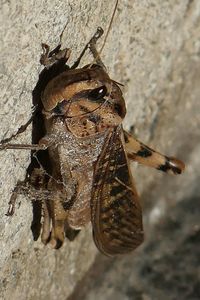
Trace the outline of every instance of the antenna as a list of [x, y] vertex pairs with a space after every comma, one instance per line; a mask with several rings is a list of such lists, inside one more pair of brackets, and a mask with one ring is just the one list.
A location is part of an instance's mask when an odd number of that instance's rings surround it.
[[103, 29], [100, 27], [98, 27], [96, 32], [89, 42], [86, 46], [82, 53], [81, 54], [81, 58], [87, 48], [89, 48], [93, 55], [94, 59], [92, 63], [91, 63], [89, 67], [90, 69], [95, 62], [100, 65], [101, 65], [104, 70], [106, 70], [106, 68], [102, 61], [100, 56], [107, 40], [107, 39], [109, 32], [110, 32], [114, 17], [115, 16], [119, 0], [116, 0], [114, 9], [109, 24], [108, 28], [106, 32], [105, 38], [104, 38], [102, 47], [101, 48], [99, 52], [96, 48], [96, 43], [103, 33]]
[[99, 56], [100, 56], [104, 48], [105, 44], [107, 40], [107, 38], [111, 29], [112, 24], [116, 13], [117, 8], [119, 1], [120, 0], [116, 0], [116, 1], [113, 13], [112, 14], [111, 20], [110, 20], [108, 28], [104, 39], [103, 44], [101, 48], [98, 52]]
[[[98, 50], [97, 52], [96, 47], [93, 46], [95, 45], [97, 40], [103, 33], [103, 29], [100, 27], [97, 28], [97, 31], [91, 39], [86, 45], [82, 51], [78, 58], [71, 67], [71, 69], [73, 69], [77, 68], [81, 60], [81, 59], [85, 53], [85, 52], [89, 47], [91, 51], [92, 50], [95, 60], [90, 64], [90, 68], [95, 62], [97, 58], [104, 69], [105, 67], [100, 58], [100, 54], [101, 54], [107, 40], [108, 35], [111, 29], [111, 28], [115, 14], [116, 14], [117, 7], [119, 2], [119, 0], [116, 0], [114, 8], [111, 19], [110, 20], [108, 28], [106, 32], [105, 38], [104, 38], [102, 47], [101, 48], [99, 52]], [[60, 45], [61, 43], [62, 37], [65, 29], [66, 29], [67, 24], [66, 24], [60, 35]], [[91, 49], [91, 44], [92, 46], [93, 44], [92, 48], [95, 48], [93, 49]]]

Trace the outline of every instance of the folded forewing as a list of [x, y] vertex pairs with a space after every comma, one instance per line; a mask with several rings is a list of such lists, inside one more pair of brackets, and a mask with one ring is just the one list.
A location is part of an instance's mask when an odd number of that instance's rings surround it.
[[124, 253], [131, 251], [141, 244], [143, 240], [142, 215], [137, 193], [135, 188], [133, 182], [124, 148], [124, 143], [122, 127], [121, 126], [114, 129], [106, 139], [103, 149], [95, 166], [91, 205], [93, 232], [95, 242], [100, 251], [107, 255], [112, 255]]

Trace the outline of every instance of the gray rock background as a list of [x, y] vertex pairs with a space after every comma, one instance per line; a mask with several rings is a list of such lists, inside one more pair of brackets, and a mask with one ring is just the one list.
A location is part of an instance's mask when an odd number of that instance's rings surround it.
[[[199, 177], [200, 161], [200, 8], [200, 0], [127, 0], [120, 0], [115, 18], [102, 57], [110, 75], [113, 79], [124, 84], [123, 90], [128, 110], [124, 126], [131, 131], [141, 140], [166, 154], [176, 156], [185, 161], [187, 167], [184, 174], [178, 177], [162, 174], [154, 170], [139, 166], [133, 166], [134, 175], [143, 204], [146, 239], [144, 245], [130, 255], [112, 259], [105, 258], [97, 252], [92, 240], [90, 226], [83, 230], [74, 242], [66, 242], [61, 250], [55, 251], [43, 246], [40, 241], [34, 242], [31, 233], [30, 227], [32, 219], [31, 202], [25, 197], [19, 196], [19, 205], [13, 218], [6, 217], [7, 203], [18, 179], [23, 179], [30, 160], [30, 152], [9, 150], [0, 152], [0, 191], [1, 195], [0, 226], [0, 299], [67, 299], [70, 294], [71, 299], [141, 299], [145, 300], [186, 299], [195, 300], [200, 299], [199, 243], [200, 239], [199, 217], [200, 197]], [[1, 79], [0, 83], [1, 103], [0, 140], [8, 137], [31, 117], [32, 92], [42, 68], [39, 63], [42, 41], [54, 48], [58, 43], [60, 34], [65, 26], [62, 42], [63, 47], [69, 47], [73, 50], [70, 63], [74, 61], [95, 30], [97, 26], [108, 27], [115, 1], [56, 0], [52, 1], [2, 1], [1, 6], [2, 14], [0, 30], [1, 60], [0, 67]], [[15, 139], [15, 143], [31, 141], [31, 125], [24, 133]], [[83, 65], [91, 61], [91, 57], [87, 54], [82, 62]]]

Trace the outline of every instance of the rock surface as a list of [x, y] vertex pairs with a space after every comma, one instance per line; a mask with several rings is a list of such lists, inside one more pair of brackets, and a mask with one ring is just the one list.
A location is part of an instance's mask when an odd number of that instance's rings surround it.
[[[135, 133], [138, 138], [156, 149], [184, 160], [187, 168], [184, 174], [178, 177], [163, 174], [144, 167], [134, 167], [134, 175], [144, 208], [145, 242], [137, 251], [127, 256], [111, 259], [98, 255], [92, 240], [90, 226], [83, 230], [74, 242], [66, 242], [61, 250], [55, 251], [43, 246], [40, 241], [34, 242], [30, 230], [32, 215], [31, 204], [26, 197], [19, 196], [18, 203], [21, 204], [12, 218], [6, 217], [7, 203], [17, 181], [23, 179], [30, 160], [30, 153], [19, 150], [0, 151], [0, 185], [1, 191], [0, 244], [0, 299], [67, 299], [71, 293], [70, 299], [123, 299], [164, 300], [179, 299], [196, 300], [200, 298], [200, 276], [198, 264], [200, 258], [198, 252], [200, 237], [199, 216], [200, 198], [199, 175], [200, 163], [200, 67], [200, 2], [196, 0], [167, 1], [155, 0], [142, 0], [131, 1], [121, 0], [109, 35], [102, 56], [111, 78], [124, 84], [123, 90], [127, 105], [127, 116], [124, 123], [125, 127]], [[70, 64], [74, 61], [97, 27], [107, 28], [113, 11], [114, 1], [61, 1], [57, 0], [48, 2], [11, 0], [2, 2], [1, 37], [0, 65], [1, 79], [0, 85], [1, 101], [0, 140], [8, 137], [31, 117], [32, 93], [41, 69], [39, 62], [42, 42], [46, 42], [53, 48], [59, 43], [59, 36], [64, 28], [62, 40], [63, 47], [69, 47], [73, 49]], [[15, 140], [15, 142], [31, 142], [31, 126]], [[91, 57], [87, 54], [82, 61], [83, 65], [91, 61]]]

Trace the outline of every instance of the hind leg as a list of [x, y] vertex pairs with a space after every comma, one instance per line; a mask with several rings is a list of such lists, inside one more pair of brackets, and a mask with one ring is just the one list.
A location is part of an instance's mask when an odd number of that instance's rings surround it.
[[182, 161], [175, 158], [166, 156], [152, 149], [141, 142], [132, 137], [130, 134], [124, 131], [125, 146], [127, 154], [129, 159], [137, 162], [144, 165], [155, 168], [164, 172], [170, 173], [173, 174], [180, 174], [184, 171], [185, 167], [184, 163]]

